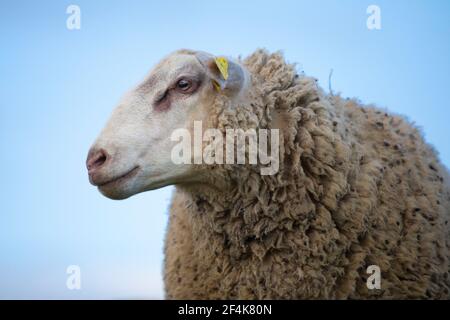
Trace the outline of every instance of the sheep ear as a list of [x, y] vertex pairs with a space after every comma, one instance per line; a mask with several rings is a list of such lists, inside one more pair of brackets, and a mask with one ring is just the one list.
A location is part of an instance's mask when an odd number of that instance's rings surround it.
[[241, 65], [234, 61], [225, 57], [216, 57], [206, 53], [200, 52], [195, 55], [199, 61], [207, 71], [207, 72], [211, 79], [212, 84], [218, 92], [222, 92], [228, 95], [234, 95], [240, 92], [240, 90], [244, 87], [246, 80], [246, 75], [245, 71]]

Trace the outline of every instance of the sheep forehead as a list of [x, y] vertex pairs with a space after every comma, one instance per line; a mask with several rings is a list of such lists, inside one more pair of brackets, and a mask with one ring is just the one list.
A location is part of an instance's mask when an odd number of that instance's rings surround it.
[[155, 67], [152, 73], [155, 74], [163, 74], [167, 76], [165, 77], [171, 78], [171, 76], [177, 75], [184, 71], [199, 71], [201, 67], [199, 62], [194, 55], [190, 54], [175, 52], [164, 59]]
[[171, 54], [159, 62], [152, 70], [143, 85], [148, 88], [165, 86], [172, 81], [178, 76], [183, 73], [187, 73], [194, 74], [201, 72], [202, 66], [193, 53], [188, 52], [184, 51], [178, 51]]

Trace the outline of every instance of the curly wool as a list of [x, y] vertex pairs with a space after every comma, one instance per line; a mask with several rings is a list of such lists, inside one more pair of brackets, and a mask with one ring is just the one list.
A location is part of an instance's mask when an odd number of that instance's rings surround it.
[[[256, 165], [222, 165], [204, 167], [205, 185], [178, 185], [172, 205], [165, 249], [165, 284], [168, 298], [183, 299], [298, 299], [319, 298], [334, 299], [357, 298], [449, 298], [450, 191], [446, 169], [440, 164], [433, 149], [424, 142], [419, 131], [401, 117], [392, 115], [373, 107], [364, 107], [356, 101], [326, 95], [312, 78], [297, 75], [293, 66], [286, 63], [280, 53], [270, 54], [260, 49], [242, 62], [252, 75], [253, 85], [249, 100], [236, 106], [225, 97], [218, 95], [209, 115], [209, 125], [222, 130], [229, 128], [279, 128], [281, 132], [280, 171], [274, 176], [262, 176]], [[381, 270], [381, 289], [368, 290], [366, 267], [377, 264]]]

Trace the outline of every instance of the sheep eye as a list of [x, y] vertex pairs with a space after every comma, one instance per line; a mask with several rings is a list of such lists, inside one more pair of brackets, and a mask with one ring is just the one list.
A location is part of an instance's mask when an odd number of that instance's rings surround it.
[[192, 86], [192, 82], [188, 80], [184, 79], [182, 79], [178, 81], [176, 85], [179, 90], [184, 91], [188, 91]]

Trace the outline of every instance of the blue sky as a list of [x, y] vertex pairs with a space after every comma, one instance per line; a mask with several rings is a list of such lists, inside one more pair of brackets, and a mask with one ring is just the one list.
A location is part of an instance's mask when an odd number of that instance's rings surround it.
[[[332, 89], [347, 97], [354, 97], [404, 115], [423, 129], [427, 141], [436, 147], [444, 164], [450, 166], [448, 82], [450, 70], [450, 2], [417, 0], [371, 1], [360, 0], [324, 1], [97, 1], [4, 1], [0, 3], [0, 163], [3, 170], [0, 192], [0, 298], [162, 298], [162, 248], [172, 187], [137, 195], [124, 201], [114, 201], [104, 198], [88, 182], [84, 164], [87, 151], [123, 93], [141, 80], [151, 67], [165, 55], [178, 48], [192, 48], [230, 56], [246, 55], [263, 46], [271, 51], [282, 50], [287, 60], [298, 64], [298, 70], [317, 78], [323, 87], [328, 88], [328, 74], [333, 68]], [[66, 289], [66, 267], [73, 264], [81, 267], [82, 290]], [[72, 3], [81, 8], [81, 30], [66, 29], [66, 9]], [[366, 8], [373, 3], [381, 8], [381, 30], [368, 30]]]

